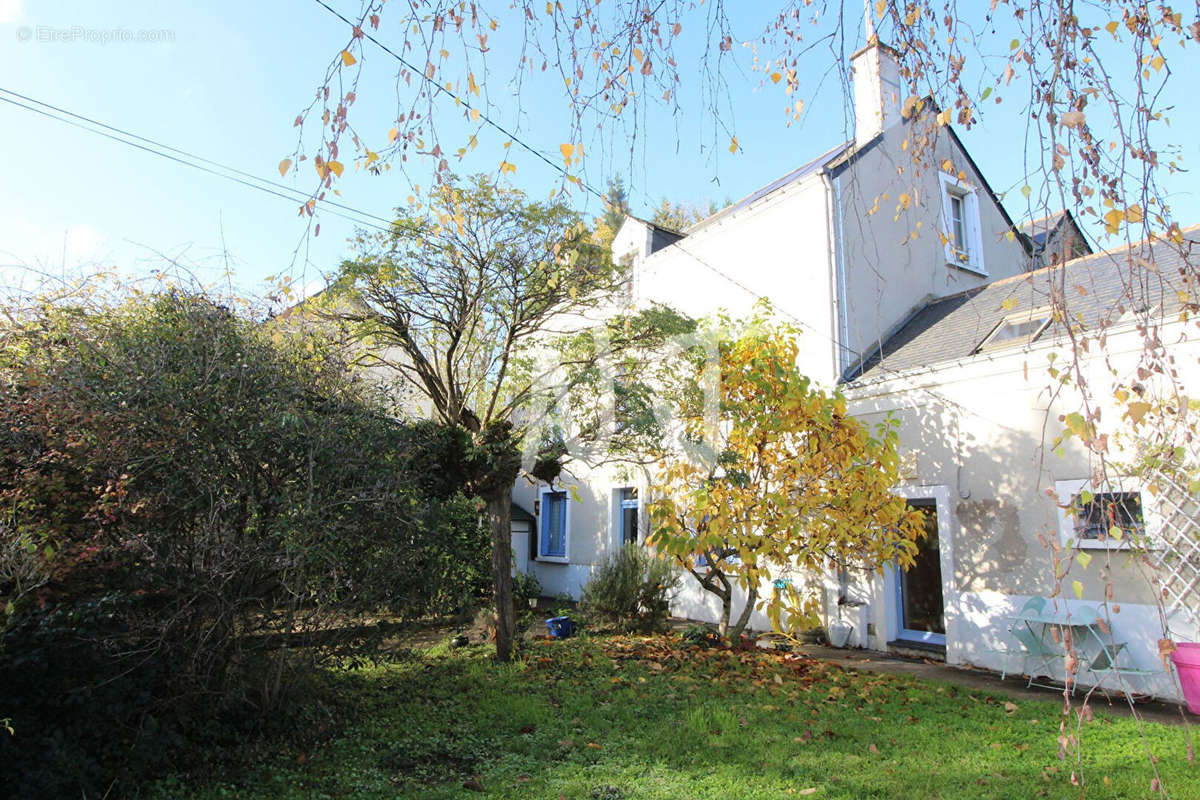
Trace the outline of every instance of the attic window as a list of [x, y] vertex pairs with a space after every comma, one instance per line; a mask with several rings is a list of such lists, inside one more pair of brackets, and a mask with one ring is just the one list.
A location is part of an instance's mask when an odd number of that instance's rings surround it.
[[977, 348], [976, 352], [982, 352], [1027, 344], [1035, 340], [1049, 324], [1052, 318], [1051, 308], [1045, 307], [1037, 309], [1006, 315]]
[[942, 193], [943, 235], [945, 243], [945, 256], [948, 264], [986, 276], [987, 272], [984, 265], [980, 221], [980, 212], [977, 192], [953, 175], [943, 172], [939, 176]]

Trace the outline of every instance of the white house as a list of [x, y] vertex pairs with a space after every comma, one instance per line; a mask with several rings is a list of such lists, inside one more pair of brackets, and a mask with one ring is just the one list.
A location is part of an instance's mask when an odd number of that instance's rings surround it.
[[[760, 297], [769, 297], [779, 313], [799, 322], [805, 330], [799, 367], [815, 380], [831, 386], [856, 367], [927, 301], [1024, 272], [1029, 260], [1011, 220], [950, 128], [937, 125], [931, 107], [903, 116], [892, 50], [874, 43], [855, 54], [856, 135], [681, 234], [630, 217], [614, 237], [614, 256], [632, 265], [634, 302], [659, 301], [697, 318], [723, 310], [735, 315], [747, 312]], [[594, 567], [629, 533], [624, 513], [642, 487], [631, 469], [615, 467], [574, 475], [577, 498], [561, 487], [517, 485], [514, 502], [538, 516], [544, 531], [532, 549], [532, 569], [547, 592], [576, 594]], [[929, 161], [920, 171], [908, 155], [918, 138], [932, 138]], [[957, 230], [960, 241], [942, 241], [941, 231]]]
[[[896, 490], [936, 514], [936, 534], [926, 555], [909, 575], [860, 578], [829, 587], [830, 616], [841, 610], [856, 628], [852, 643], [881, 650], [916, 646], [954, 662], [1010, 667], [995, 650], [1007, 615], [1030, 595], [1051, 593], [1054, 575], [1038, 534], [1068, 537], [1056, 503], [1092, 473], [1084, 453], [1071, 450], [1057, 462], [1043, 452], [1043, 430], [1072, 400], [1044, 398], [1046, 353], [1062, 343], [1047, 331], [1044, 271], [1029, 270], [1078, 256], [1069, 269], [1100, 274], [1110, 255], [1090, 256], [1069, 214], [1017, 228], [950, 126], [939, 123], [936, 108], [902, 98], [895, 53], [874, 42], [853, 55], [855, 135], [685, 232], [669, 231], [630, 217], [615, 236], [613, 255], [633, 268], [633, 302], [662, 302], [696, 318], [722, 310], [736, 316], [766, 296], [780, 315], [802, 326], [800, 369], [826, 387], [841, 383], [855, 414], [869, 420], [887, 412], [899, 414], [908, 482]], [[561, 486], [518, 484], [513, 500], [537, 518], [527, 544], [528, 566], [547, 592], [577, 595], [590, 574], [621, 543], [645, 538], [645, 480], [632, 468], [612, 466], [565, 475]], [[1154, 602], [1129, 568], [1111, 567], [1133, 661], [1150, 667], [1159, 630]], [[717, 602], [689, 580], [673, 610], [682, 617], [716, 619]], [[1096, 570], [1082, 577], [1085, 601], [1098, 602], [1105, 598]], [[1091, 311], [1099, 315], [1115, 293], [1092, 292]], [[1196, 637], [1196, 621], [1175, 615], [1184, 636]], [[1120, 270], [1110, 268], [1099, 284], [1111, 286]], [[756, 613], [750, 625], [767, 629], [766, 617]], [[1140, 339], [1129, 332], [1130, 349], [1140, 349]]]

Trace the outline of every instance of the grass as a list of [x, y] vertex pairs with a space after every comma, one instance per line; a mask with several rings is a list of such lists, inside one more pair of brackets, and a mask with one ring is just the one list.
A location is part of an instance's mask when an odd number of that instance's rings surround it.
[[238, 775], [204, 782], [193, 777], [165, 780], [149, 793], [158, 797], [297, 799], [302, 798], [563, 798], [626, 800], [637, 798], [1015, 798], [1080, 796], [1070, 777], [1074, 768], [1082, 772], [1087, 797], [1154, 797], [1145, 746], [1158, 757], [1158, 771], [1172, 798], [1200, 798], [1200, 766], [1187, 764], [1183, 728], [1147, 724], [1145, 745], [1133, 721], [1098, 713], [1081, 727], [1081, 762], [1059, 758], [1060, 704], [1050, 701], [1006, 706], [1007, 698], [905, 677], [862, 674], [830, 665], [764, 653], [692, 648], [676, 637], [582, 639], [533, 643], [521, 663], [496, 666], [483, 646], [451, 651], [441, 646], [409, 662], [328, 675], [346, 716], [339, 734], [311, 751], [280, 747]]

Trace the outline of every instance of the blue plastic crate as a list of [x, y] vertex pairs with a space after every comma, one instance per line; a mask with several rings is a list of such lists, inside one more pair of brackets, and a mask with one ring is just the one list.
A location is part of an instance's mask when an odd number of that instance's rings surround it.
[[559, 617], [550, 618], [545, 621], [551, 637], [554, 638], [568, 638], [576, 632], [576, 624], [569, 616], [561, 616]]

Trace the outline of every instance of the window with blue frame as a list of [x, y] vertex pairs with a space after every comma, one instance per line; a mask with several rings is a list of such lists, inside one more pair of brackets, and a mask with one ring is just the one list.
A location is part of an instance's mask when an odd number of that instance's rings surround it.
[[541, 531], [539, 557], [554, 558], [566, 558], [567, 508], [567, 492], [549, 491], [542, 494], [540, 507], [541, 517]]

